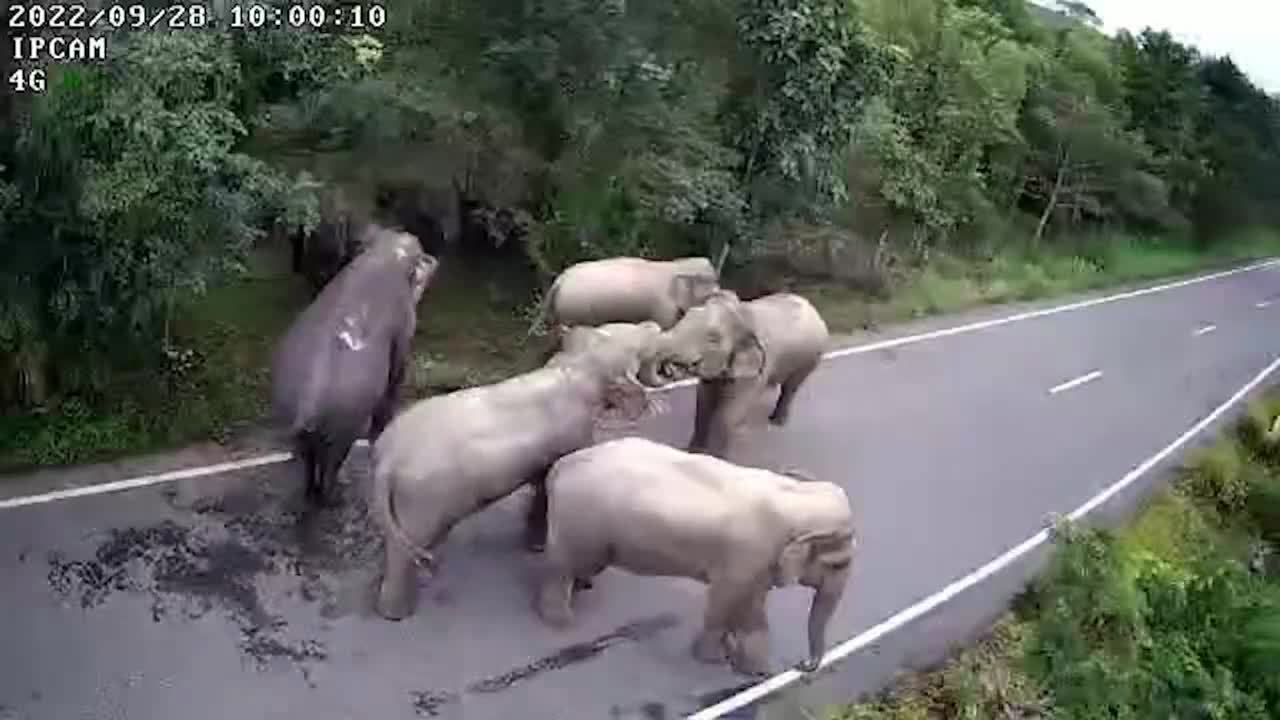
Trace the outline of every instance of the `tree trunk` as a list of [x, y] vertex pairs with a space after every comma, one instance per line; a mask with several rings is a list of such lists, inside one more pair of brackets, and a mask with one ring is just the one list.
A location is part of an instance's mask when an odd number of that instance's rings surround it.
[[1044, 210], [1039, 221], [1038, 226], [1032, 241], [1032, 247], [1038, 247], [1042, 238], [1048, 222], [1052, 214], [1056, 207], [1059, 195], [1063, 185], [1066, 169], [1066, 164], [1064, 161], [1059, 167], [1054, 186], [1048, 199]]

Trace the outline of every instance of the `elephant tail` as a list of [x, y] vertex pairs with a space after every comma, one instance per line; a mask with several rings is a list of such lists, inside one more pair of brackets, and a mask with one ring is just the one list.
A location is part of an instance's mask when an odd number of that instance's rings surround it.
[[375, 462], [374, 483], [371, 510], [385, 530], [387, 542], [397, 542], [408, 551], [418, 566], [430, 569], [435, 566], [435, 558], [429, 550], [419, 545], [403, 528], [396, 516], [394, 506], [392, 472]]
[[564, 275], [560, 274], [543, 296], [539, 304], [538, 311], [526, 334], [526, 339], [531, 338], [545, 320], [551, 307], [554, 305], [555, 298], [559, 291]]

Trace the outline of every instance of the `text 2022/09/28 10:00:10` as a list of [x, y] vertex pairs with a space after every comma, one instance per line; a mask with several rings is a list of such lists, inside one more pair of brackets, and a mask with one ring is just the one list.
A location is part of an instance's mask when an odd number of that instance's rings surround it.
[[[92, 8], [83, 4], [53, 3], [27, 4], [13, 3], [6, 8], [5, 19], [10, 41], [6, 49], [13, 62], [35, 64], [106, 60], [107, 42], [106, 36], [47, 35], [51, 31], [170, 30], [239, 29], [284, 29], [358, 32], [383, 27], [388, 19], [385, 7], [378, 3], [335, 6], [291, 4], [236, 3], [217, 11], [199, 3], [152, 6], [139, 3], [115, 4]], [[47, 71], [41, 66], [21, 66], [11, 70], [5, 78], [12, 92], [45, 92]]]
[[7, 28], [11, 31], [150, 29], [250, 29], [269, 28], [329, 30], [346, 29], [353, 30], [380, 29], [388, 21], [385, 6], [376, 3], [343, 5], [246, 3], [236, 2], [219, 11], [201, 3], [182, 3], [159, 6], [136, 3], [116, 3], [92, 9], [83, 4], [71, 3], [10, 4], [6, 11]]

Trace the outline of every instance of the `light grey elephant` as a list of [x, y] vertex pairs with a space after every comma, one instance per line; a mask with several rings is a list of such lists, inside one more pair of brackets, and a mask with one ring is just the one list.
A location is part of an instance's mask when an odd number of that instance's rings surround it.
[[837, 484], [736, 465], [711, 456], [690, 454], [643, 438], [629, 437], [592, 446], [562, 458], [551, 468], [547, 480], [549, 501], [546, 557], [548, 565], [537, 598], [537, 610], [547, 623], [561, 628], [572, 622], [571, 598], [575, 587], [590, 587], [590, 579], [612, 565], [640, 575], [686, 577], [709, 584], [703, 628], [692, 648], [695, 657], [707, 662], [722, 662], [726, 654], [735, 669], [746, 674], [768, 673], [768, 628], [765, 605], [769, 589], [800, 583], [815, 590], [808, 618], [809, 658], [800, 667], [814, 670], [825, 652], [825, 630], [846, 588], [855, 546], [852, 513], [846, 493]]
[[367, 248], [350, 261], [300, 314], [277, 343], [271, 362], [271, 405], [275, 423], [287, 429], [304, 466], [307, 498], [322, 505], [333, 500], [331, 487], [356, 438], [367, 426], [375, 439], [390, 420], [416, 328], [418, 304], [440, 265], [436, 258], [424, 253], [414, 235], [389, 231], [377, 226], [368, 226], [361, 242]]
[[[691, 374], [699, 378], [695, 426], [688, 450], [702, 452], [726, 458], [733, 439], [743, 430], [751, 409], [763, 393], [781, 388], [768, 422], [781, 426], [787, 422], [796, 394], [820, 363], [830, 339], [827, 324], [809, 301], [793, 293], [775, 293], [745, 303], [732, 291], [718, 290], [701, 305], [691, 309], [678, 323], [661, 337], [656, 352], [660, 361], [647, 366], [659, 375], [645, 380], [655, 385]], [[759, 373], [726, 373], [724, 364], [716, 361], [749, 341], [761, 344], [764, 366]]]
[[688, 309], [700, 303], [718, 288], [718, 275], [710, 260], [704, 257], [688, 257], [662, 261], [633, 257], [615, 257], [574, 264], [561, 272], [543, 298], [538, 314], [528, 332], [531, 336], [545, 320], [551, 325], [596, 326], [608, 323], [654, 321], [664, 330], [673, 326]]
[[495, 383], [422, 400], [395, 418], [374, 446], [374, 495], [370, 504], [385, 533], [385, 567], [376, 605], [380, 615], [393, 621], [412, 614], [415, 603], [414, 565], [433, 566], [432, 550], [458, 521], [530, 483], [536, 491], [527, 519], [526, 542], [532, 550], [540, 550], [546, 533], [545, 471], [560, 457], [595, 442], [595, 429], [610, 407], [617, 408], [633, 422], [650, 409], [649, 399], [637, 377], [661, 328], [652, 321], [636, 324], [607, 324], [597, 328], [577, 327], [564, 331], [563, 348], [544, 367]]

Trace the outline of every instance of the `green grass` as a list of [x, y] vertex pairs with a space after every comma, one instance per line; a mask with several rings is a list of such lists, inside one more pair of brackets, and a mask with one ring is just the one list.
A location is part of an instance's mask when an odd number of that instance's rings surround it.
[[[103, 460], [229, 436], [261, 420], [267, 383], [265, 364], [273, 342], [307, 301], [303, 281], [289, 272], [282, 247], [254, 254], [247, 276], [213, 290], [182, 314], [175, 328], [176, 344], [195, 353], [194, 362], [158, 376], [152, 373], [117, 379], [98, 401], [66, 399], [38, 413], [0, 417], [0, 471]], [[797, 282], [789, 286], [811, 298], [837, 333], [994, 303], [1036, 299], [1130, 282], [1161, 278], [1280, 253], [1280, 235], [1255, 231], [1216, 245], [1213, 254], [1199, 253], [1186, 244], [1137, 240], [1123, 236], [1099, 237], [1074, 244], [1075, 252], [1005, 252], [981, 261], [936, 254], [927, 267], [900, 272], [890, 284], [888, 299], [879, 300], [850, 288], [829, 283]], [[524, 269], [463, 263], [446, 266], [424, 300], [405, 395], [410, 398], [494, 381], [536, 366], [550, 344], [548, 337], [524, 340], [533, 307], [533, 281]]]
[[822, 282], [796, 282], [792, 288], [812, 298], [836, 332], [851, 332], [887, 323], [959, 311], [990, 304], [1035, 300], [1137, 282], [1155, 280], [1280, 254], [1280, 234], [1254, 230], [1228, 239], [1209, 253], [1198, 251], [1188, 243], [1137, 239], [1123, 235], [1099, 236], [1078, 244], [1074, 252], [1048, 251], [1037, 253], [1007, 251], [984, 260], [969, 260], [937, 255], [927, 267], [901, 273], [892, 284], [888, 300], [873, 300], [855, 289]]
[[[1277, 717], [1280, 704], [1280, 561], [1255, 551], [1266, 546], [1280, 552], [1280, 437], [1266, 434], [1280, 416], [1280, 391], [1273, 388], [1207, 447], [1188, 456], [1177, 483], [1154, 495], [1127, 527], [1112, 531], [1061, 526], [1050, 566], [983, 640], [958, 652], [936, 669], [902, 676], [893, 688], [869, 701], [826, 709], [821, 716], [837, 720], [937, 720], [957, 718], [1128, 718], [1169, 717], [1250, 718]], [[1244, 498], [1224, 477], [1242, 478]]]

